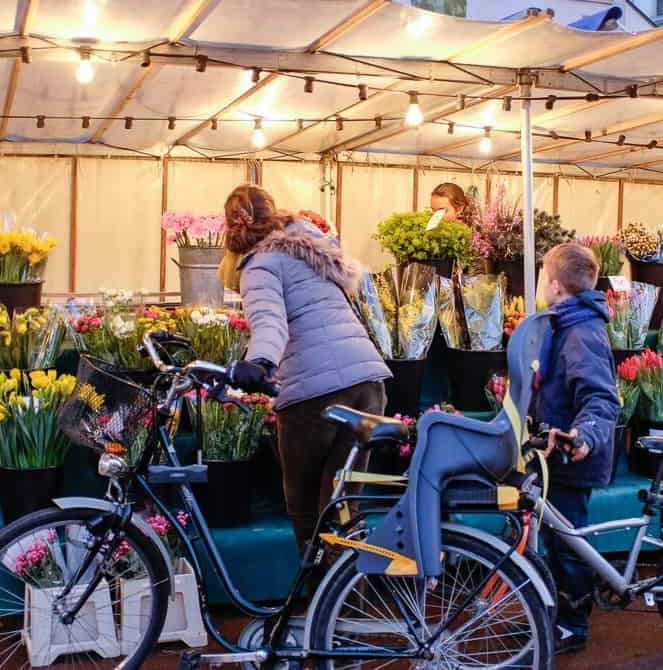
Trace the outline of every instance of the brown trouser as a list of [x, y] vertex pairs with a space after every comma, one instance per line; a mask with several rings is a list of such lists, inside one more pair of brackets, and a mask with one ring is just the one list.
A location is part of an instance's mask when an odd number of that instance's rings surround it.
[[[278, 436], [279, 452], [283, 474], [283, 486], [288, 513], [293, 523], [298, 549], [302, 555], [307, 542], [313, 534], [319, 514], [329, 501], [333, 490], [333, 481], [336, 473], [344, 464], [353, 443], [354, 436], [348, 429], [328, 422], [321, 418], [322, 411], [332, 404], [342, 404], [363, 412], [382, 415], [386, 404], [383, 382], [366, 382], [340, 391], [289, 406], [278, 413]], [[368, 463], [368, 455], [365, 451], [357, 460], [354, 470], [366, 470]]]

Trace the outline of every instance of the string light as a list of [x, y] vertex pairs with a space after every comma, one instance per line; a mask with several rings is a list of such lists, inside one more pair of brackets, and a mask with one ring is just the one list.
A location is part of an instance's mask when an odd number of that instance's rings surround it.
[[341, 117], [337, 117], [336, 120], [336, 130], [339, 132], [343, 131], [344, 127], [343, 120]]
[[382, 129], [382, 124], [383, 120], [381, 116], [376, 116], [374, 120], [375, 120], [375, 125], [376, 129]]
[[586, 94], [585, 98], [587, 102], [595, 102], [600, 100], [600, 98], [599, 94], [589, 92], [591, 93]]
[[559, 135], [554, 130], [550, 130], [549, 133], [550, 137], [555, 141], [559, 139]]
[[252, 75], [251, 79], [252, 83], [256, 84], [260, 81], [261, 69], [259, 68], [252, 68]]
[[144, 51], [142, 55], [141, 66], [141, 67], [146, 68], [150, 67], [151, 65], [151, 57], [149, 51]]
[[125, 118], [124, 128], [127, 130], [131, 130], [133, 126], [133, 118], [131, 117], [125, 117]]
[[511, 96], [507, 96], [503, 98], [503, 100], [502, 107], [503, 111], [507, 112], [511, 111], [512, 107], [512, 98]]
[[405, 120], [407, 124], [412, 127], [417, 127], [421, 125], [423, 121], [423, 114], [418, 102], [418, 95], [416, 91], [408, 91], [409, 99], [409, 105]]
[[464, 109], [465, 109], [466, 103], [466, 95], [462, 94], [458, 96], [457, 108], [459, 112], [460, 111]]
[[548, 110], [552, 110], [557, 99], [558, 98], [554, 95], [549, 95], [546, 100], [545, 104], [545, 108]]
[[297, 121], [298, 131], [301, 132], [304, 130], [304, 123], [303, 119], [298, 119]]
[[619, 136], [616, 143], [619, 146], [623, 146], [626, 140], [626, 136], [622, 134], [623, 135], [619, 135]]
[[591, 130], [585, 130], [584, 134], [586, 143], [587, 142], [591, 142], [592, 140], [592, 134]]
[[261, 149], [266, 146], [267, 142], [265, 135], [262, 129], [262, 121], [259, 117], [254, 120], [254, 129], [251, 140], [254, 147]]
[[36, 126], [41, 129], [45, 127], [45, 116], [43, 115], [38, 115], [36, 118]]
[[197, 63], [196, 66], [196, 72], [203, 73], [206, 71], [208, 62], [208, 56], [204, 55], [198, 55], [196, 58]]
[[88, 129], [90, 126], [90, 117], [88, 116], [83, 116], [82, 119], [82, 128], [84, 129]]
[[217, 118], [212, 118], [211, 121], [211, 130], [216, 131], [218, 130], [218, 122]]
[[358, 87], [358, 96], [360, 101], [366, 101], [368, 96], [367, 91], [367, 85], [365, 84], [359, 84]]
[[304, 91], [307, 93], [313, 93], [314, 87], [314, 83], [315, 79], [313, 77], [307, 76], [309, 77], [305, 77], [305, 82]]
[[170, 130], [174, 130], [176, 126], [176, 117], [171, 116], [169, 117], [168, 118], [168, 129]]
[[638, 86], [634, 84], [627, 87], [626, 86], [626, 91], [629, 97], [631, 98], [635, 98], [639, 97], [639, 93]]
[[84, 84], [90, 83], [94, 78], [94, 69], [90, 60], [90, 49], [82, 49], [80, 55], [80, 63], [76, 72], [76, 78], [79, 83]]
[[490, 153], [492, 150], [492, 140], [490, 136], [490, 127], [486, 127], [484, 130], [484, 136], [481, 140], [479, 144], [479, 148], [482, 153]]
[[652, 140], [647, 144], [647, 148], [649, 149], [653, 149], [657, 147], [658, 143], [656, 139]]
[[449, 121], [451, 122], [448, 122], [448, 127], [447, 131], [449, 135], [453, 135], [454, 133], [455, 128], [455, 124], [453, 121]]
[[21, 60], [23, 64], [30, 64], [32, 61], [30, 48], [26, 46], [22, 47], [21, 48]]

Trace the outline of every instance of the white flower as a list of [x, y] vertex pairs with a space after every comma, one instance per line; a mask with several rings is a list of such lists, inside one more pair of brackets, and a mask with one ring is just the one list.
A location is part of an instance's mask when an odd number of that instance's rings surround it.
[[123, 319], [121, 315], [117, 315], [112, 318], [110, 325], [111, 331], [117, 338], [125, 338], [132, 334], [136, 330], [136, 325], [134, 321], [127, 320]]

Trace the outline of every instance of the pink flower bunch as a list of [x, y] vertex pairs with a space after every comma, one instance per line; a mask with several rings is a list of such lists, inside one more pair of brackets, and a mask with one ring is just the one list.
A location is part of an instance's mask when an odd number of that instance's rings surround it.
[[161, 220], [161, 228], [168, 233], [166, 240], [170, 244], [176, 244], [180, 247], [205, 247], [209, 248], [222, 246], [223, 240], [223, 235], [226, 225], [225, 216], [218, 214], [195, 216], [190, 212], [165, 212]]
[[242, 318], [236, 314], [231, 314], [229, 321], [229, 326], [234, 329], [244, 332], [247, 332], [249, 329], [248, 323], [246, 319]]
[[19, 555], [16, 559], [15, 566], [15, 571], [19, 576], [23, 576], [32, 570], [50, 557], [50, 534], [49, 535], [49, 542], [43, 540], [39, 540], [33, 543], [24, 554]]
[[168, 520], [161, 515], [157, 514], [146, 519], [147, 524], [162, 538], [167, 536], [171, 532], [172, 527]]

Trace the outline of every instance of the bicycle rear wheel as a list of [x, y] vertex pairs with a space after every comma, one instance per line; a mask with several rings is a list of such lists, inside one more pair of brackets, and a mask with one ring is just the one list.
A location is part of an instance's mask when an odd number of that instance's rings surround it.
[[[438, 579], [368, 575], [357, 572], [355, 560], [347, 561], [328, 584], [318, 603], [311, 622], [311, 644], [315, 650], [348, 654], [348, 658], [318, 661], [319, 670], [354, 670], [360, 667], [372, 670], [409, 667], [445, 670], [510, 669], [548, 670], [552, 667], [553, 649], [552, 630], [544, 604], [527, 576], [510, 560], [505, 561], [496, 573], [470, 602], [466, 602], [473, 591], [482, 584], [502, 556], [496, 549], [470, 536], [444, 531], [442, 546], [444, 557], [443, 570]], [[431, 647], [428, 658], [394, 658], [417, 650], [424, 645]]]
[[[111, 670], [121, 666], [123, 670], [138, 670], [158, 639], [166, 615], [169, 584], [167, 567], [160, 553], [150, 539], [134, 526], [128, 525], [118, 547], [111, 532], [94, 523], [102, 517], [99, 511], [87, 509], [48, 509], [23, 517], [0, 532], [0, 669], [22, 669], [53, 666], [80, 669]], [[96, 536], [104, 538], [101, 549], [91, 556], [90, 547]], [[78, 573], [82, 573], [67, 594], [65, 588]], [[79, 601], [83, 605], [76, 614], [70, 611]]]

